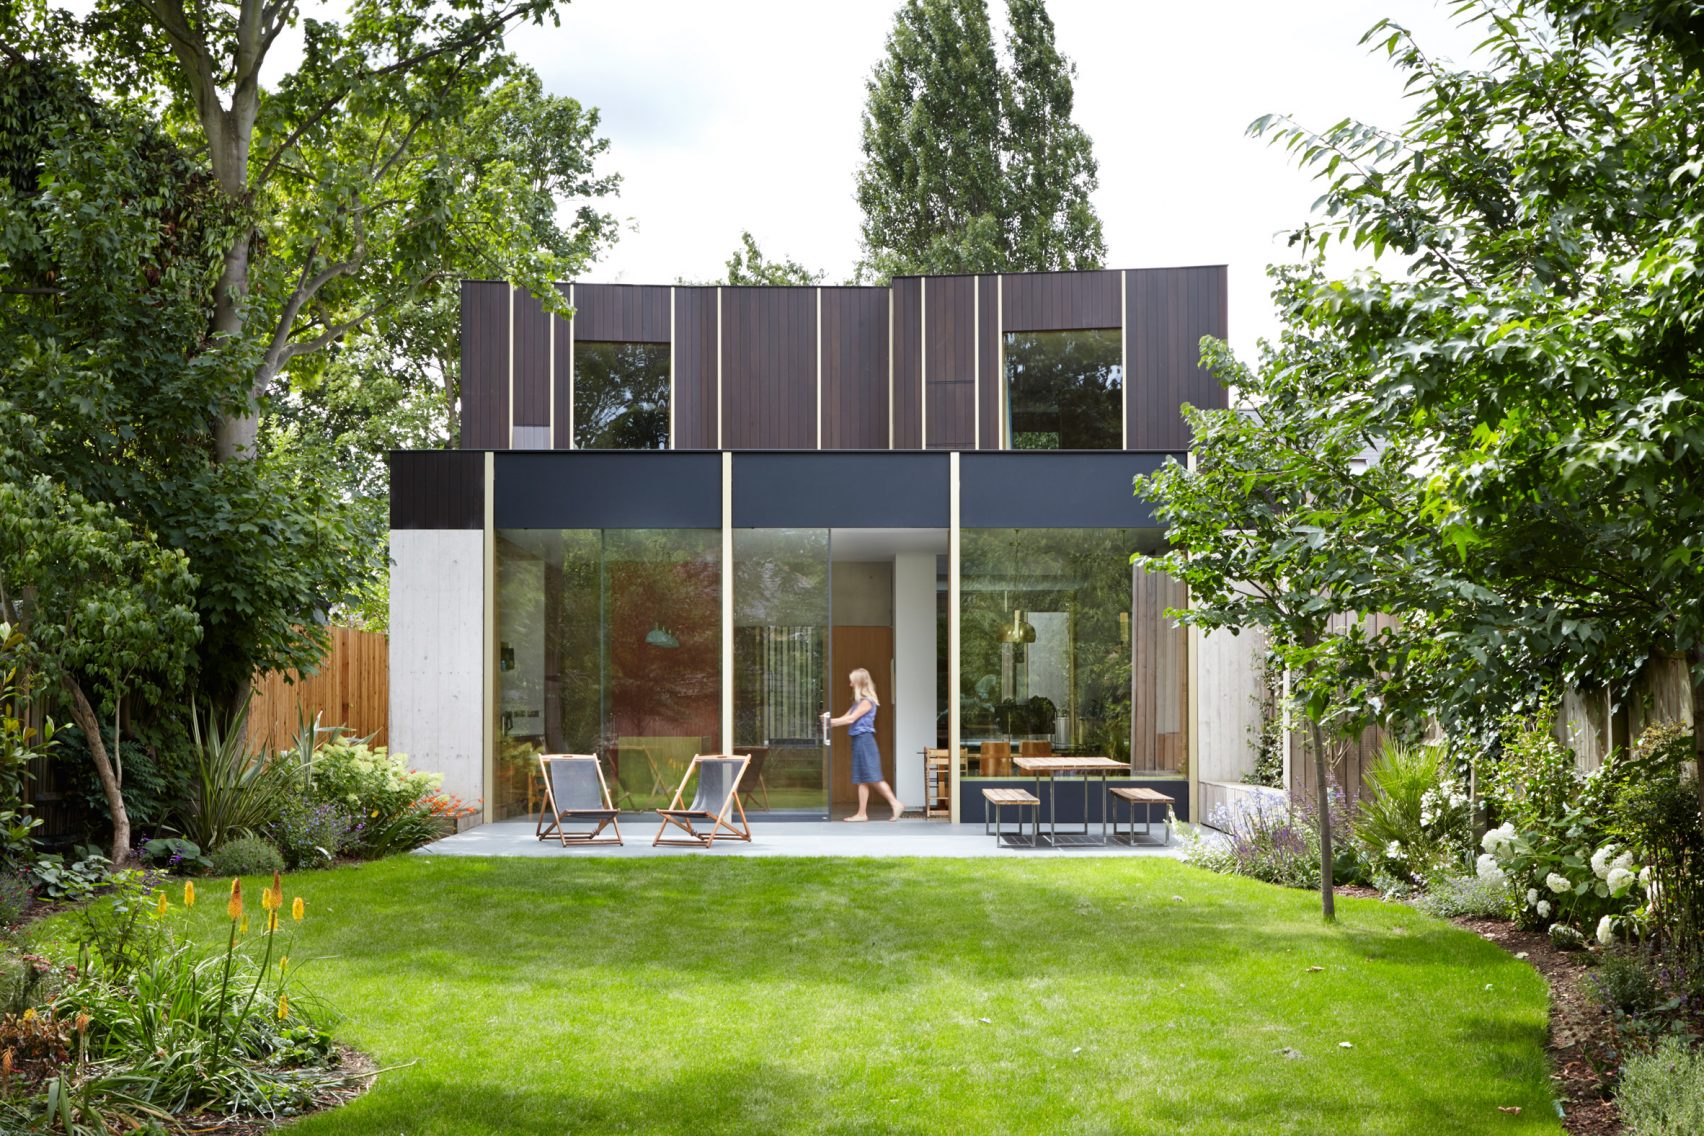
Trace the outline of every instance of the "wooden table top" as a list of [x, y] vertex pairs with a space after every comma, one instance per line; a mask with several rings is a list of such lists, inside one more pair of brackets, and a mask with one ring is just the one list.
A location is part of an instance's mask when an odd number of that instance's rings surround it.
[[1035, 773], [1090, 772], [1129, 770], [1130, 764], [1126, 762], [1119, 762], [1103, 756], [1037, 756], [1029, 757], [1019, 756], [1011, 759], [1013, 765], [1022, 770]]

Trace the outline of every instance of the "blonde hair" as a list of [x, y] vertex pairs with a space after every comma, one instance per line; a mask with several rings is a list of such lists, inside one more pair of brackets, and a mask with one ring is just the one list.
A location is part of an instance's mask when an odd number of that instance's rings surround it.
[[879, 705], [879, 701], [874, 683], [867, 669], [859, 667], [850, 672], [849, 678], [854, 694], [860, 698], [869, 700], [872, 704]]

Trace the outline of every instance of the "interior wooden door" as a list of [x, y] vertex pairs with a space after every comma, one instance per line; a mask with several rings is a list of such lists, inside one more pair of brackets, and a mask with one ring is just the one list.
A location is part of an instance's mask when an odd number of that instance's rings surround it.
[[[846, 675], [860, 666], [869, 671], [881, 700], [876, 733], [884, 776], [891, 786], [894, 780], [895, 756], [893, 751], [895, 711], [891, 681], [893, 670], [893, 628], [886, 626], [836, 626], [832, 628], [829, 678], [830, 708], [836, 717], [843, 714], [853, 703]], [[856, 804], [856, 793], [850, 778], [851, 753], [849, 736], [845, 727], [837, 727], [832, 734], [832, 779], [831, 800], [834, 805]]]

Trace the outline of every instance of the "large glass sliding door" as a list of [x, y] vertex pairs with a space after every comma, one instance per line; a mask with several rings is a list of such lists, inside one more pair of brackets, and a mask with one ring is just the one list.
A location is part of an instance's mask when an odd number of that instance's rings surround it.
[[734, 684], [734, 751], [753, 755], [743, 795], [749, 813], [826, 817], [831, 783], [828, 752], [823, 743], [818, 715], [826, 708], [827, 669], [831, 621], [829, 533], [827, 529], [737, 529], [733, 532]]
[[641, 810], [666, 804], [692, 754], [716, 750], [720, 704], [720, 535], [713, 529], [542, 529], [498, 531], [498, 731], [492, 783], [488, 786], [496, 819], [537, 812], [541, 790], [536, 773], [538, 753], [598, 753], [618, 807]]

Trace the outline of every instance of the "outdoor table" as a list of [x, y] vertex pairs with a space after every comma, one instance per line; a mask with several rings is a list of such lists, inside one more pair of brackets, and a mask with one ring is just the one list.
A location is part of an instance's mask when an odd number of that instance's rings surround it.
[[[1042, 773], [1054, 779], [1060, 774], [1083, 774], [1083, 843], [1090, 842], [1089, 821], [1087, 804], [1089, 795], [1089, 775], [1099, 773], [1102, 789], [1101, 795], [1102, 831], [1099, 844], [1107, 844], [1107, 779], [1112, 772], [1130, 770], [1130, 764], [1101, 756], [1020, 756], [1011, 759], [1013, 766], [1034, 776], [1038, 798]], [[1059, 847], [1059, 839], [1056, 826], [1056, 801], [1057, 782], [1049, 796], [1049, 843]]]

